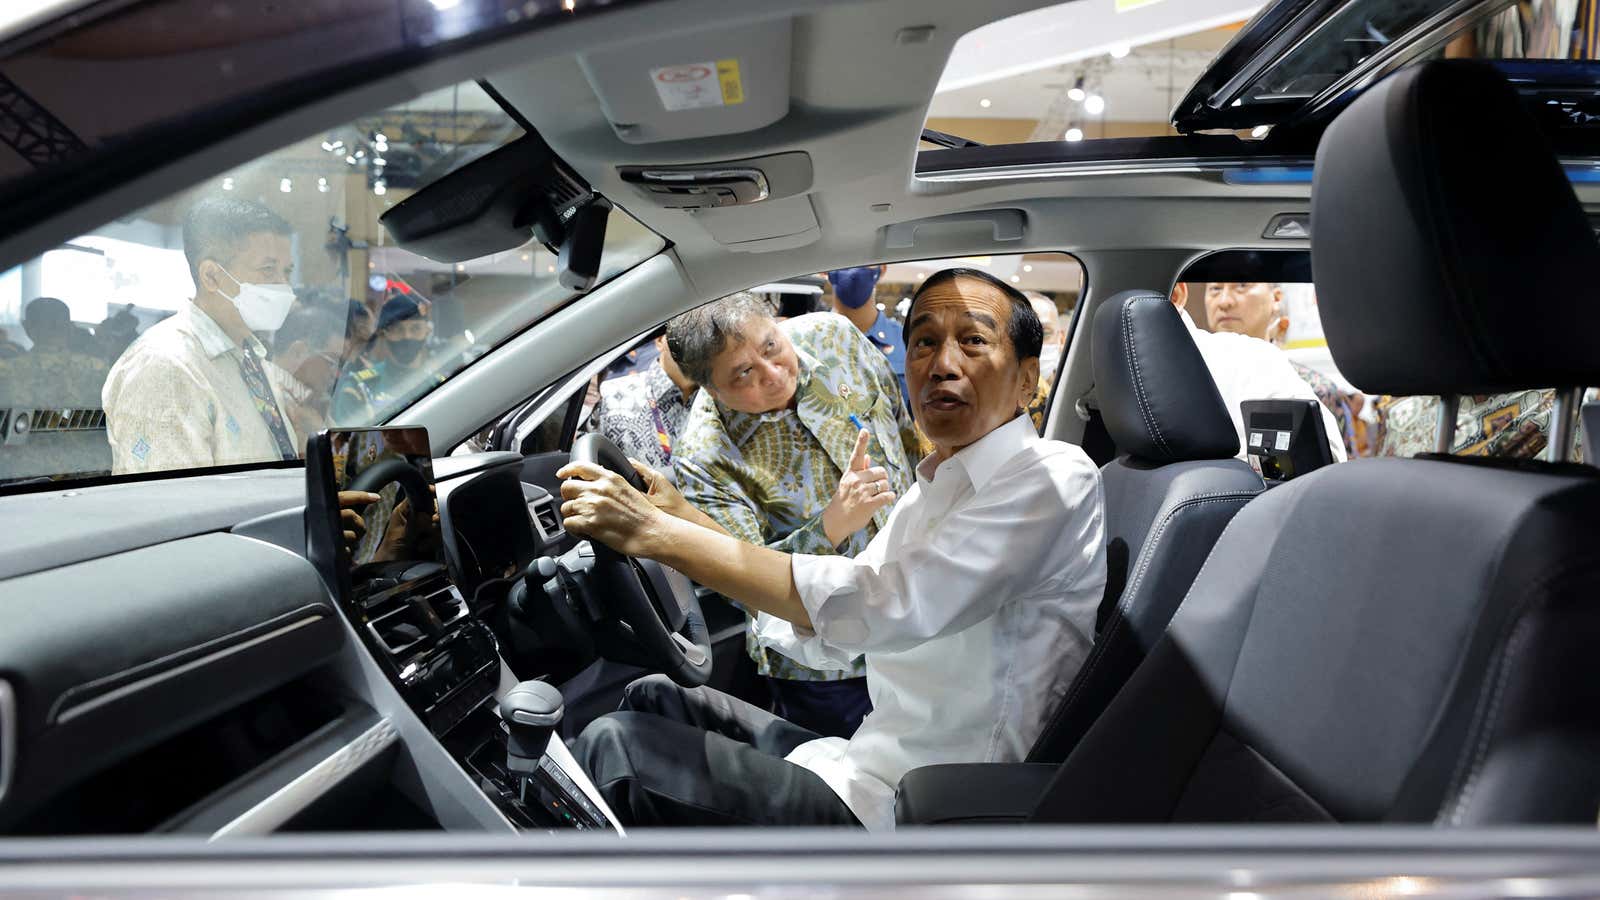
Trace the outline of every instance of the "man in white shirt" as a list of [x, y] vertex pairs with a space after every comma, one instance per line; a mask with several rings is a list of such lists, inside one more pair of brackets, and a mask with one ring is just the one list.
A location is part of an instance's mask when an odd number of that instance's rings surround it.
[[196, 287], [195, 298], [174, 315], [152, 326], [122, 354], [107, 376], [102, 392], [114, 474], [246, 464], [297, 458], [304, 451], [265, 368], [267, 350], [252, 332], [278, 330], [295, 299], [288, 282], [293, 268], [289, 223], [258, 202], [232, 198], [211, 198], [198, 202], [187, 214], [183, 229], [184, 249]]
[[1248, 459], [1247, 442], [1240, 403], [1247, 400], [1278, 399], [1317, 400], [1333, 460], [1340, 463], [1347, 459], [1342, 430], [1334, 416], [1321, 401], [1316, 392], [1295, 369], [1287, 357], [1275, 344], [1237, 331], [1207, 331], [1196, 326], [1186, 308], [1188, 293], [1187, 283], [1180, 282], [1170, 295], [1204, 360], [1235, 425], [1240, 441], [1239, 459]]
[[793, 555], [741, 542], [712, 527], [652, 472], [648, 498], [597, 467], [574, 463], [562, 470], [565, 526], [633, 556], [655, 559], [761, 613], [757, 626], [768, 643], [812, 666], [865, 653], [873, 710], [852, 738], [823, 738], [709, 688], [683, 689], [656, 675], [629, 686], [622, 711], [592, 722], [573, 747], [613, 809], [636, 824], [862, 824], [874, 829], [893, 828], [894, 790], [906, 770], [938, 763], [1022, 760], [1090, 649], [1105, 573], [1102, 501], [1098, 471], [1079, 447], [1040, 439], [1021, 409], [1037, 388], [1041, 326], [1026, 297], [985, 273], [956, 268], [935, 274], [918, 290], [907, 318], [907, 377], [917, 423], [935, 448], [878, 536], [856, 557]]

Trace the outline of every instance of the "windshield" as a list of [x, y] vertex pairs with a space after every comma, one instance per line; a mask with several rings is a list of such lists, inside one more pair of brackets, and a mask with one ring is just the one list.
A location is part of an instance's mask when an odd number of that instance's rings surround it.
[[[301, 140], [78, 237], [0, 275], [0, 485], [280, 461], [301, 457], [307, 436], [323, 427], [379, 424], [491, 348], [573, 295], [557, 281], [555, 256], [538, 243], [454, 265], [437, 263], [391, 245], [378, 217], [421, 186], [524, 133], [479, 85], [465, 82]], [[617, 209], [609, 219], [600, 277], [607, 278], [660, 251], [663, 240]]]

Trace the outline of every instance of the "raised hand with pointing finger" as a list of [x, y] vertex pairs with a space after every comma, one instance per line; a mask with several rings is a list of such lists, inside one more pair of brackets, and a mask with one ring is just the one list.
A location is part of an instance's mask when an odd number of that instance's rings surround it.
[[897, 497], [890, 484], [886, 469], [873, 466], [867, 450], [871, 433], [863, 427], [859, 432], [848, 470], [841, 478], [834, 497], [824, 511], [822, 517], [823, 530], [830, 543], [837, 546], [869, 523], [877, 510], [893, 505]]

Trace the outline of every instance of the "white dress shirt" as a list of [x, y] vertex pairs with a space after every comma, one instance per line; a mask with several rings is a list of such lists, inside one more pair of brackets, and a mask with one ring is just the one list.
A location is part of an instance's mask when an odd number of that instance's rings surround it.
[[1313, 388], [1297, 373], [1281, 349], [1267, 341], [1245, 335], [1227, 332], [1211, 332], [1197, 328], [1185, 309], [1179, 308], [1180, 315], [1199, 349], [1234, 423], [1240, 442], [1239, 459], [1248, 461], [1247, 443], [1240, 405], [1241, 401], [1267, 399], [1295, 399], [1316, 401], [1323, 418], [1325, 432], [1336, 463], [1347, 459], [1341, 429], [1331, 411], [1321, 403]]
[[863, 652], [873, 709], [851, 739], [823, 738], [799, 746], [786, 758], [822, 777], [869, 829], [892, 829], [895, 788], [908, 769], [938, 763], [1020, 761], [1030, 749], [1091, 648], [1095, 615], [1105, 581], [1103, 506], [1098, 470], [1079, 447], [1039, 438], [1027, 416], [1019, 416], [941, 463], [931, 456], [917, 467], [917, 479], [867, 548], [855, 557], [794, 555], [791, 565], [798, 592], [814, 626], [810, 632], [763, 613], [755, 625], [766, 643], [810, 666], [835, 665]]
[[[240, 372], [239, 357], [248, 351], [265, 360], [265, 349], [253, 336], [247, 339], [248, 350], [234, 341], [207, 315], [191, 302], [178, 312], [152, 326], [125, 351], [109, 371], [102, 393], [114, 474], [119, 474], [276, 461], [282, 458], [276, 442], [262, 417]], [[299, 446], [292, 424], [284, 418], [291, 442]], [[275, 393], [281, 413], [284, 406]]]

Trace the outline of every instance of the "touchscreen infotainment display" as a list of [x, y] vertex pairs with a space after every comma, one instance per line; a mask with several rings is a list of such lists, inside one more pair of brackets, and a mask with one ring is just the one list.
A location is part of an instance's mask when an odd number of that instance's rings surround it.
[[308, 501], [308, 525], [314, 507], [322, 507], [318, 517], [333, 530], [335, 577], [358, 603], [367, 595], [438, 574], [443, 570], [443, 551], [433, 481], [432, 459], [426, 430], [421, 428], [334, 429], [314, 437], [308, 450], [307, 466], [325, 477], [320, 488], [313, 486]]

